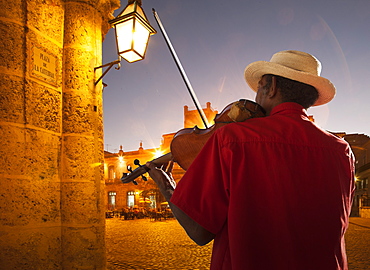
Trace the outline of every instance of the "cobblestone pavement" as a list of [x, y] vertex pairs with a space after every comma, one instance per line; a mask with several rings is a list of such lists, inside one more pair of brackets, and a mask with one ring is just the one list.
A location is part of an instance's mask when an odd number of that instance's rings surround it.
[[[148, 219], [132, 220], [121, 220], [117, 218], [106, 219], [107, 266], [107, 270], [123, 269], [128, 270], [136, 269], [145, 270], [153, 269], [164, 270], [194, 270], [209, 269], [211, 251], [212, 247], [212, 243], [203, 247], [199, 247], [191, 241], [176, 220], [171, 219], [166, 221], [152, 221]], [[351, 218], [349, 228], [346, 235], [347, 252], [349, 264], [349, 270], [365, 270], [370, 269], [370, 219], [358, 218]]]
[[209, 244], [203, 247], [199, 247], [189, 239], [185, 232], [175, 219], [171, 219], [164, 221], [152, 221], [148, 219], [130, 220], [122, 220], [114, 218], [112, 219], [107, 219], [106, 226], [107, 266], [107, 270], [120, 269], [172, 269], [176, 270], [185, 269], [209, 269], [210, 256], [211, 252], [212, 244]]
[[349, 266], [349, 270], [370, 270], [370, 218], [350, 218], [350, 224], [349, 228], [346, 233], [346, 247]]

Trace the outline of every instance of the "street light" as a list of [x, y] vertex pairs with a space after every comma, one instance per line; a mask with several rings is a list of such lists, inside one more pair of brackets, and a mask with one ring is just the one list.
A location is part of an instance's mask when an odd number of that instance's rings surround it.
[[123, 58], [130, 63], [144, 59], [146, 50], [150, 35], [152, 35], [156, 33], [155, 29], [150, 25], [144, 11], [141, 7], [142, 3], [141, 0], [129, 0], [128, 4], [125, 8], [116, 18], [109, 21], [115, 28], [117, 47], [118, 55]]
[[144, 59], [150, 35], [152, 35], [156, 33], [155, 29], [149, 23], [144, 11], [141, 6], [143, 2], [140, 0], [128, 0], [128, 4], [120, 14], [115, 18], [108, 22], [115, 28], [116, 44], [117, 46], [118, 60], [112, 62], [95, 68], [96, 69], [109, 66], [99, 79], [95, 83], [95, 85], [101, 80], [114, 64], [118, 64], [118, 68], [119, 70], [121, 57], [130, 63]]

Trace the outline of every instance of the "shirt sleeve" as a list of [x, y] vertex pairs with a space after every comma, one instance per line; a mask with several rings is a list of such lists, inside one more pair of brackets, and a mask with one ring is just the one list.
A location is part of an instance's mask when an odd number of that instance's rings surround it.
[[225, 161], [222, 153], [223, 149], [216, 131], [209, 139], [201, 151], [186, 172], [178, 184], [170, 201], [177, 206], [195, 221], [210, 232], [215, 234], [221, 230], [227, 218], [227, 213], [229, 202], [229, 192], [228, 175], [225, 169]]

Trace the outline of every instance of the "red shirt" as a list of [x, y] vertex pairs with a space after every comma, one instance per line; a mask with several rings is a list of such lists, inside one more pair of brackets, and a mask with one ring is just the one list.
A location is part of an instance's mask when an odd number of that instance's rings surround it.
[[206, 229], [215, 234], [211, 265], [211, 269], [270, 270], [325, 270], [348, 269], [344, 243], [344, 234], [347, 228], [354, 187], [354, 159], [349, 145], [342, 139], [338, 138], [319, 128], [309, 120], [303, 107], [295, 103], [284, 103], [275, 107], [269, 116], [226, 125], [215, 132], [178, 184], [171, 201]]

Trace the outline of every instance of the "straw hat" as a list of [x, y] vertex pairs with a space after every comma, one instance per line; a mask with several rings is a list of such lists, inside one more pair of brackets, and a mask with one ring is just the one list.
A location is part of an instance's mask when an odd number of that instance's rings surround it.
[[304, 52], [289, 50], [279, 52], [273, 55], [270, 62], [262, 61], [253, 62], [247, 66], [244, 73], [246, 81], [253, 91], [257, 92], [258, 88], [258, 83], [262, 76], [266, 74], [278, 75], [290, 79], [310, 85], [316, 88], [319, 94], [319, 98], [313, 106], [316, 106], [326, 104], [334, 98], [336, 91], [335, 87], [327, 78], [320, 77], [321, 69], [321, 64], [319, 60], [312, 55]]

